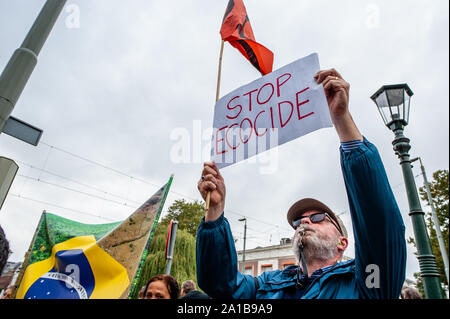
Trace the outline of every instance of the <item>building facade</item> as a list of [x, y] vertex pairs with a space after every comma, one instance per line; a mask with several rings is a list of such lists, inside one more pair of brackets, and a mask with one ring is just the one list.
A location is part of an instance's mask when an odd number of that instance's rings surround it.
[[[275, 245], [264, 247], [259, 247], [245, 251], [245, 270], [242, 269], [243, 250], [237, 252], [238, 258], [239, 270], [240, 272], [254, 276], [258, 276], [265, 271], [278, 270], [282, 270], [291, 265], [297, 264], [295, 256], [292, 247], [292, 241], [288, 238], [282, 238], [279, 245]], [[343, 261], [351, 259], [345, 256], [344, 256]]]
[[282, 270], [291, 265], [295, 265], [296, 263], [295, 257], [293, 253], [291, 239], [282, 238], [279, 245], [275, 245], [264, 247], [259, 247], [245, 251], [245, 268], [243, 271], [242, 267], [243, 251], [237, 251], [239, 268], [240, 272], [254, 276], [259, 276], [263, 271]]

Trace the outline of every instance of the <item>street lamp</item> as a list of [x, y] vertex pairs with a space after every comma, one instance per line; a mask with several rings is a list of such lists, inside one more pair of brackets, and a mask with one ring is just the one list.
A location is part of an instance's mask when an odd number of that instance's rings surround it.
[[246, 234], [247, 224], [247, 220], [246, 218], [242, 218], [237, 221], [244, 221], [244, 235], [243, 252], [242, 268], [242, 272], [245, 273], [245, 260], [246, 242]]
[[433, 254], [425, 222], [424, 215], [420, 202], [412, 170], [411, 162], [409, 154], [411, 147], [409, 139], [403, 135], [403, 129], [408, 123], [409, 119], [410, 99], [413, 93], [407, 84], [399, 84], [395, 85], [386, 85], [380, 88], [371, 98], [375, 103], [386, 126], [395, 133], [395, 138], [392, 143], [395, 154], [399, 157], [405, 183], [408, 200], [413, 228], [418, 255], [419, 265], [424, 284], [425, 297], [432, 299], [439, 299], [443, 298], [435, 256]]

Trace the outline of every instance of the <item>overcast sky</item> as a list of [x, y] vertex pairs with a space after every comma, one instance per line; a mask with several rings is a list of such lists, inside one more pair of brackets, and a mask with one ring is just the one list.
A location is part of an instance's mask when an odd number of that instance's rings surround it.
[[[22, 261], [43, 210], [84, 223], [103, 223], [122, 220], [148, 198], [174, 174], [173, 184], [163, 212], [177, 199], [201, 199], [196, 187], [204, 160], [196, 150], [208, 150], [215, 98], [220, 41], [219, 30], [228, 1], [75, 0], [67, 3], [39, 56], [38, 63], [13, 112], [14, 116], [45, 130], [41, 142], [36, 148], [4, 134], [0, 134], [0, 155], [16, 160], [20, 168], [0, 213], [0, 222], [10, 241], [12, 252], [10, 261]], [[434, 171], [449, 168], [449, 4], [448, 0], [418, 1], [355, 1], [246, 0], [245, 3], [256, 40], [274, 52], [274, 70], [314, 52], [318, 52], [322, 69], [336, 68], [351, 85], [350, 110], [362, 134], [378, 147], [407, 228], [407, 237], [413, 236], [406, 194], [399, 162], [392, 149], [393, 133], [386, 128], [370, 96], [384, 84], [408, 83], [414, 93], [411, 103], [410, 122], [404, 134], [412, 140], [411, 157], [421, 156], [430, 180]], [[354, 255], [350, 215], [339, 160], [339, 141], [334, 128], [326, 128], [297, 139], [259, 156], [255, 163], [243, 162], [224, 168], [222, 172], [227, 186], [226, 215], [237, 238], [237, 250], [242, 249], [243, 223], [237, 219], [248, 217], [247, 248], [278, 244], [281, 238], [293, 236], [285, 217], [287, 210], [298, 199], [312, 197], [322, 200], [340, 215], [350, 233], [349, 257]], [[45, 1], [41, 0], [0, 0], [0, 71], [4, 68], [15, 49], [19, 47]], [[223, 58], [221, 96], [261, 76], [231, 45], [226, 43]], [[178, 163], [173, 153], [183, 131], [188, 134], [190, 154], [188, 163]], [[414, 247], [408, 244], [407, 279], [419, 270]], [[424, 183], [417, 163], [413, 168], [418, 187]], [[270, 174], [263, 174], [268, 165], [274, 168]]]

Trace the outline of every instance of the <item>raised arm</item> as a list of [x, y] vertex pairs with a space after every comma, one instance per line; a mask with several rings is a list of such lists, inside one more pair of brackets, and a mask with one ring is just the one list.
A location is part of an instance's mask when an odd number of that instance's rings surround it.
[[[397, 204], [388, 180], [383, 164], [376, 147], [363, 137], [356, 126], [350, 114], [348, 107], [350, 86], [335, 69], [319, 71], [315, 77], [318, 83], [322, 82], [329, 105], [332, 120], [341, 142], [341, 164], [347, 192], [355, 241], [355, 260], [357, 285], [362, 298], [398, 299], [405, 278], [406, 254], [405, 227]], [[362, 141], [349, 144], [348, 141]], [[353, 145], [347, 149], [346, 145]]]
[[223, 177], [214, 163], [205, 163], [202, 173], [202, 177], [198, 183], [198, 189], [205, 200], [207, 192], [211, 191], [210, 205], [205, 217], [201, 222], [197, 231], [196, 248], [197, 279], [200, 288], [213, 298], [224, 298], [247, 299], [255, 298], [255, 282], [253, 276], [241, 274], [238, 270], [237, 255], [233, 238], [228, 221], [223, 215], [225, 203], [225, 197], [226, 191]]

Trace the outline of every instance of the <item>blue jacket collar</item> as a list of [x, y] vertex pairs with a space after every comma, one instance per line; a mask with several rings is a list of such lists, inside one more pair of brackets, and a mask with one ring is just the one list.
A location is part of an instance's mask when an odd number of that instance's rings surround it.
[[[291, 265], [281, 271], [279, 271], [264, 273], [260, 276], [263, 281], [263, 283], [258, 290], [262, 291], [267, 291], [280, 290], [292, 286], [296, 284], [297, 276], [297, 265]], [[314, 281], [307, 293], [310, 294], [310, 293], [315, 294], [315, 290], [320, 291], [320, 287], [322, 282], [327, 278], [333, 275], [354, 272], [354, 259], [348, 261], [339, 263], [331, 267], [324, 267], [326, 268], [322, 274], [317, 278]], [[315, 284], [319, 281], [319, 285]]]

